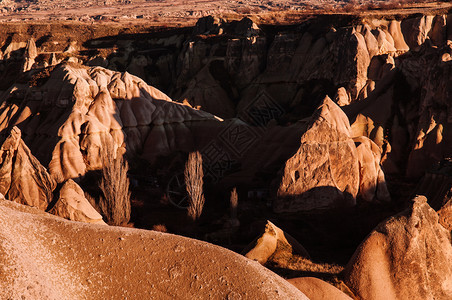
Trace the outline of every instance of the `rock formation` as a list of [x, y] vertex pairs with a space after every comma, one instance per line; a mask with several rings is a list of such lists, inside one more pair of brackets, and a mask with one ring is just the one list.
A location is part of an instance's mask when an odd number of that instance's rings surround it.
[[25, 48], [24, 57], [25, 60], [23, 68], [22, 72], [23, 71], [29, 71], [32, 67], [35, 62], [35, 59], [38, 55], [37, 48], [34, 39], [30, 39], [27, 44]]
[[284, 211], [305, 211], [309, 210], [354, 205], [356, 196], [360, 193], [365, 201], [372, 201], [378, 198], [382, 200], [389, 200], [389, 196], [384, 179], [384, 175], [379, 165], [380, 156], [378, 147], [372, 142], [364, 137], [352, 139], [350, 126], [347, 118], [343, 111], [327, 96], [313, 115], [306, 131], [302, 134], [300, 147], [296, 154], [287, 161], [275, 203], [275, 210], [279, 212]]
[[381, 152], [378, 146], [368, 138], [363, 136], [352, 139], [355, 143], [357, 152], [360, 172], [359, 170], [359, 183], [360, 181], [359, 194], [363, 200], [371, 202], [375, 200], [384, 201], [390, 201], [390, 196], [386, 185], [384, 173], [380, 166]]
[[[171, 101], [165, 94], [147, 85], [140, 79], [127, 73], [122, 74], [98, 67], [89, 68], [68, 64], [56, 67], [44, 84], [36, 88], [22, 87], [15, 86], [12, 90], [21, 95], [31, 95], [24, 98], [20, 108], [9, 104], [8, 99], [14, 96], [10, 93], [3, 101], [1, 108], [0, 131], [4, 133], [16, 125], [23, 129], [25, 141], [42, 162], [49, 167], [50, 174], [58, 182], [83, 175], [90, 170], [99, 169], [101, 165], [99, 155], [105, 143], [113, 144], [115, 150], [124, 146], [131, 152], [141, 152], [144, 146], [161, 147], [167, 144], [167, 153], [177, 148], [183, 141], [174, 140], [173, 131], [177, 130], [178, 134], [185, 135], [189, 129], [182, 123], [200, 120], [216, 120], [214, 116]], [[162, 132], [165, 143], [159, 145], [146, 140], [154, 136], [153, 132]], [[148, 153], [156, 155], [163, 152], [147, 149]]]
[[13, 127], [10, 135], [5, 141], [0, 149], [0, 157], [2, 157], [2, 161], [0, 161], [0, 194], [5, 195], [8, 200], [26, 205], [35, 207], [43, 211], [48, 210], [51, 206], [50, 213], [71, 220], [90, 223], [105, 224], [102, 219], [101, 215], [96, 211], [86, 199], [82, 190], [74, 181], [70, 180], [65, 182], [59, 192], [59, 197], [55, 204], [53, 191], [56, 189], [56, 183], [47, 171], [32, 154], [21, 138], [21, 132], [17, 127]]
[[308, 299], [305, 295], [285, 280], [257, 263], [223, 248], [199, 241], [169, 234], [125, 228], [104, 226], [71, 222], [7, 201], [0, 200], [0, 235], [2, 242], [0, 246], [0, 294], [7, 298], [58, 299], [175, 298], [244, 298], [261, 299], [265, 298], [278, 299]]
[[[96, 58], [108, 69], [128, 71], [166, 92], [177, 101], [189, 100], [191, 104], [221, 117], [243, 116], [248, 114], [263, 92], [269, 95], [270, 108], [278, 112], [271, 116], [282, 123], [293, 122], [309, 116], [326, 94], [342, 105], [351, 123], [353, 137], [366, 136], [378, 145], [383, 156], [381, 161], [386, 173], [420, 178], [429, 166], [446, 156], [450, 145], [447, 121], [450, 109], [442, 110], [437, 107], [446, 107], [450, 83], [450, 29], [452, 25], [450, 13], [424, 16], [402, 15], [398, 18], [368, 16], [358, 21], [342, 17], [325, 19], [321, 16], [313, 18], [298, 29], [275, 27], [275, 31], [258, 27], [249, 19], [229, 22], [213, 17], [207, 17], [200, 20], [195, 30], [178, 30], [148, 39], [126, 36], [108, 37], [101, 27], [95, 27], [87, 37], [80, 37], [76, 47], [71, 46], [75, 40], [67, 40], [67, 31], [43, 32], [33, 27], [32, 33], [10, 34], [20, 29], [6, 27], [4, 31], [4, 59], [0, 63], [6, 72], [1, 84], [11, 88], [11, 80], [16, 78], [15, 55], [24, 51], [31, 60], [35, 53], [49, 53], [35, 58], [34, 66], [55, 65], [67, 48], [72, 48], [74, 57], [86, 64], [95, 58], [85, 54], [97, 50]], [[147, 136], [148, 127], [126, 129], [127, 145], [135, 150], [140, 150], [139, 137]], [[61, 171], [72, 177], [84, 172], [81, 168]], [[21, 88], [15, 86], [4, 95], [23, 93]], [[113, 39], [123, 47], [113, 51], [111, 44]], [[66, 148], [76, 146], [73, 140], [59, 146]], [[46, 153], [47, 158], [38, 157], [46, 166], [51, 157]], [[33, 40], [41, 40], [39, 48], [33, 47]], [[171, 129], [159, 128], [159, 132], [169, 133]], [[23, 62], [24, 54], [17, 58]], [[35, 148], [26, 141], [34, 153]], [[133, 127], [133, 117], [129, 124]], [[95, 98], [97, 93], [89, 96]]]
[[450, 232], [438, 223], [438, 215], [427, 203], [427, 198], [418, 195], [407, 210], [378, 225], [375, 229], [359, 247], [348, 264], [344, 271], [345, 282], [360, 299], [448, 299], [452, 297], [452, 264], [452, 249]]
[[56, 184], [47, 171], [31, 153], [29, 149], [21, 139], [21, 131], [15, 126], [8, 137], [0, 148], [0, 156], [2, 160], [0, 163], [0, 193], [6, 196], [9, 200], [35, 207], [45, 211], [53, 197], [52, 193], [56, 186]]
[[308, 258], [309, 258], [309, 254], [302, 245], [297, 242], [293, 237], [286, 233], [269, 221], [267, 222], [264, 233], [253, 242], [243, 251], [245, 256], [250, 259], [255, 260], [264, 265], [272, 255], [278, 255], [277, 250], [281, 251], [282, 248], [284, 252], [290, 252], [290, 255], [295, 254]]
[[51, 214], [65, 218], [65, 219], [82, 222], [89, 223], [106, 225], [106, 223], [102, 220], [102, 216], [94, 209], [85, 197], [82, 189], [73, 180], [69, 179], [69, 180], [65, 182], [60, 190], [58, 199], [54, 205], [49, 211]]
[[441, 161], [437, 167], [426, 172], [426, 173], [420, 181], [415, 189], [415, 193], [427, 197], [430, 206], [437, 211], [439, 218], [439, 222], [448, 230], [452, 230], [452, 164], [450, 159], [446, 159]]
[[319, 279], [312, 277], [301, 277], [297, 278], [294, 278], [287, 280], [305, 294], [309, 299], [314, 300], [327, 300], [331, 299], [344, 300], [348, 300], [352, 299], [344, 293], [335, 287], [328, 283]]

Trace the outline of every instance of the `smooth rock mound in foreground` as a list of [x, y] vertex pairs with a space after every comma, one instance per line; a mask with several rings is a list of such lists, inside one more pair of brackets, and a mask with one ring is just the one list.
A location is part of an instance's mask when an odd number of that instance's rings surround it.
[[19, 299], [23, 296], [27, 299], [199, 299], [309, 299], [283, 279], [255, 262], [225, 249], [207, 243], [178, 236], [156, 232], [70, 222], [12, 202], [0, 200], [0, 294], [7, 299]]
[[427, 198], [418, 195], [413, 201], [411, 207], [401, 213], [378, 225], [356, 251], [351, 260], [344, 271], [345, 282], [360, 299], [452, 299], [452, 254], [451, 235], [438, 221], [438, 215], [427, 203]]

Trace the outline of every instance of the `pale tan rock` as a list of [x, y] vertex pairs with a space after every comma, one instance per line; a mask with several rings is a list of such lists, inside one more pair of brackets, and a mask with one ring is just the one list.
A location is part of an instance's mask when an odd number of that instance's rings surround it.
[[25, 61], [22, 70], [23, 71], [25, 72], [30, 70], [35, 62], [35, 58], [39, 55], [38, 54], [35, 42], [33, 38], [31, 38], [27, 43], [27, 44], [25, 48], [24, 57]]
[[345, 88], [344, 87], [340, 87], [337, 91], [334, 99], [338, 106], [344, 106], [350, 104], [350, 98]]
[[257, 261], [262, 264], [265, 264], [268, 260], [274, 254], [278, 247], [284, 248], [285, 250], [290, 249], [289, 252], [308, 258], [309, 258], [309, 254], [302, 245], [291, 236], [279, 228], [269, 221], [268, 220], [265, 228], [264, 233], [253, 242], [245, 248], [243, 252], [245, 256], [250, 259]]
[[371, 58], [376, 55], [379, 51], [378, 42], [375, 36], [373, 35], [372, 30], [370, 26], [366, 24], [364, 27], [363, 35], [365, 39], [366, 45], [370, 58]]
[[409, 51], [409, 47], [406, 43], [401, 29], [401, 23], [400, 21], [392, 20], [389, 25], [388, 29], [394, 41], [394, 46], [397, 50], [398, 51], [403, 53], [404, 52]]
[[359, 196], [366, 201], [371, 202], [376, 200], [385, 202], [390, 200], [390, 195], [386, 185], [384, 173], [380, 165], [381, 152], [379, 147], [367, 137], [352, 138], [355, 143], [358, 157], [360, 172], [360, 179]]
[[12, 53], [22, 48], [26, 47], [27, 43], [24, 41], [18, 41], [14, 35], [11, 42], [8, 46], [7, 46], [3, 53], [3, 56], [7, 59], [9, 59], [11, 57]]
[[6, 196], [11, 201], [36, 207], [44, 211], [53, 198], [52, 192], [56, 186], [56, 184], [47, 171], [31, 153], [29, 149], [21, 139], [21, 132], [17, 127], [13, 127], [9, 136], [5, 141], [0, 149], [0, 156], [2, 159], [0, 166], [0, 173], [1, 177], [0, 192]]
[[[34, 152], [39, 153], [39, 158], [48, 166], [53, 178], [59, 183], [71, 178], [76, 178], [85, 174], [87, 170], [94, 170], [100, 168], [101, 164], [99, 156], [104, 141], [112, 142], [114, 150], [125, 151], [125, 148], [142, 151], [151, 127], [164, 124], [169, 133], [175, 133], [168, 136], [162, 136], [163, 139], [171, 139], [169, 145], [178, 146], [192, 136], [187, 133], [188, 128], [180, 125], [180, 123], [203, 120], [219, 120], [213, 115], [172, 101], [167, 95], [148, 85], [138, 77], [125, 73], [116, 72], [99, 67], [90, 68], [69, 64], [63, 64], [54, 68], [45, 84], [34, 89], [41, 97], [39, 102], [28, 96], [29, 91], [27, 85], [14, 85], [6, 94], [23, 99], [25, 105], [19, 106], [5, 100], [0, 100], [0, 130], [4, 130], [16, 124], [23, 126], [27, 136], [27, 141]], [[175, 143], [172, 139], [182, 136], [181, 142]], [[189, 141], [188, 145], [192, 145], [194, 141]]]
[[50, 213], [63, 218], [74, 221], [97, 224], [107, 225], [102, 219], [102, 217], [91, 205], [85, 197], [83, 191], [77, 183], [70, 179], [65, 182], [60, 190], [59, 197], [57, 201], [53, 207], [49, 210], [49, 214]]
[[385, 54], [391, 52], [395, 52], [396, 48], [394, 46], [394, 41], [391, 36], [386, 34], [383, 30], [379, 29], [376, 30], [376, 34], [378, 45], [378, 54]]
[[55, 53], [52, 53], [49, 59], [49, 63], [48, 61], [49, 66], [54, 66], [58, 64], [59, 62], [60, 64], [60, 60], [58, 60]]
[[302, 135], [300, 149], [286, 163], [284, 172], [275, 202], [275, 211], [291, 211], [308, 210], [355, 204], [355, 198], [359, 189], [359, 166], [356, 148], [350, 136], [351, 131], [347, 117], [341, 109], [330, 99], [326, 97], [313, 116], [306, 132]]
[[407, 210], [379, 224], [375, 229], [359, 247], [348, 264], [344, 271], [345, 282], [360, 299], [448, 299], [452, 297], [452, 249], [450, 232], [438, 223], [438, 215], [427, 203], [427, 198], [418, 195]]
[[133, 299], [172, 299], [176, 298], [195, 299], [295, 299], [308, 300], [305, 295], [285, 280], [259, 264], [229, 250], [205, 242], [160, 232], [73, 222], [7, 201], [0, 200], [0, 264], [2, 268], [0, 275], [0, 292], [4, 297], [15, 299], [23, 295], [31, 299], [113, 299], [126, 297]]
[[324, 281], [317, 278], [311, 277], [300, 277], [296, 278], [288, 279], [288, 282], [292, 284], [305, 294], [309, 299], [314, 300], [328, 300], [332, 299], [339, 300], [351, 300], [352, 298], [347, 295], [340, 290], [328, 283]]
[[440, 210], [438, 210], [439, 223], [447, 230], [451, 232], [452, 232], [452, 203], [451, 199], [452, 193], [452, 188], [449, 192], [449, 200], [446, 204], [442, 206]]
[[77, 178], [85, 174], [87, 166], [86, 165], [77, 140], [74, 138], [64, 138], [59, 141], [55, 147], [52, 153], [52, 159], [49, 164], [49, 170], [53, 178], [58, 182], [62, 182], [70, 178]]

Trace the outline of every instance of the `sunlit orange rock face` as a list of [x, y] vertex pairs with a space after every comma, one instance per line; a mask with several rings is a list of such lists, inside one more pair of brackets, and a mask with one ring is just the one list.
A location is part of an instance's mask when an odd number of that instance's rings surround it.
[[379, 224], [362, 244], [358, 248], [344, 271], [345, 281], [350, 288], [362, 299], [405, 299], [409, 298], [416, 299], [420, 298], [445, 299], [452, 297], [452, 266], [448, 262], [452, 261], [452, 248], [450, 240], [450, 232], [438, 223], [438, 215], [427, 203], [427, 198], [418, 195], [413, 201], [410, 207], [403, 212]]
[[85, 197], [82, 189], [73, 180], [67, 180], [58, 192], [56, 190], [57, 185], [45, 167], [32, 155], [30, 150], [25, 144], [21, 137], [21, 132], [17, 127], [13, 127], [10, 135], [5, 141], [0, 149], [0, 157], [2, 157], [2, 161], [0, 161], [0, 171], [1, 177], [0, 194], [4, 195], [8, 200], [29, 206], [35, 207], [43, 211], [48, 210], [53, 214], [70, 220], [91, 223], [104, 224], [102, 217], [91, 205]]
[[307, 130], [301, 137], [301, 145], [296, 154], [287, 161], [278, 194], [278, 199], [275, 205], [277, 211], [289, 211], [321, 209], [354, 205], [356, 196], [360, 193], [363, 199], [370, 201], [378, 200], [385, 201], [391, 200], [387, 190], [383, 172], [379, 166], [380, 152], [378, 148], [372, 141], [365, 137], [352, 139], [350, 125], [347, 117], [340, 107], [327, 97], [313, 115]]
[[101, 68], [89, 68], [67, 64], [57, 66], [44, 85], [34, 89], [15, 87], [11, 89], [18, 93], [30, 93], [21, 107], [8, 104], [8, 98], [4, 100], [2, 113], [9, 118], [2, 123], [3, 131], [16, 125], [23, 130], [26, 141], [44, 164], [48, 164], [51, 177], [58, 182], [84, 175], [87, 171], [101, 168], [100, 154], [105, 144], [112, 144], [115, 150], [121, 147], [131, 152], [142, 151], [145, 144], [154, 144], [146, 140], [148, 135], [157, 138], [159, 133], [150, 134], [151, 128], [155, 125], [154, 131], [161, 132], [161, 140], [155, 143], [165, 143], [155, 146], [167, 151], [176, 143], [180, 143], [187, 139], [174, 139], [189, 132], [184, 122], [200, 120], [215, 120], [214, 116], [171, 101], [167, 96], [158, 90], [149, 86], [140, 79], [127, 73], [122, 74]]

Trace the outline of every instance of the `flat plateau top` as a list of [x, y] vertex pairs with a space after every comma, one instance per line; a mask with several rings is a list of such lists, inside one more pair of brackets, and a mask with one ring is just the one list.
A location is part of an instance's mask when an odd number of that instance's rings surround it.
[[109, 0], [84, 0], [78, 1], [58, 0], [54, 1], [46, 0], [25, 1], [21, 0], [0, 0], [0, 22], [37, 22], [60, 21], [92, 23], [99, 22], [103, 23], [108, 22], [126, 24], [145, 24], [149, 26], [164, 26], [171, 27], [192, 26], [201, 17], [209, 15], [220, 17], [230, 20], [248, 16], [258, 23], [275, 24], [290, 24], [304, 16], [316, 14], [344, 14], [364, 16], [375, 15], [402, 15], [418, 13], [446, 13], [452, 9], [452, 3], [441, 1], [424, 3], [414, 0], [414, 3], [401, 5], [396, 0], [394, 5], [382, 0], [356, 0], [348, 2], [341, 0], [245, 0], [240, 1], [224, 0]]

